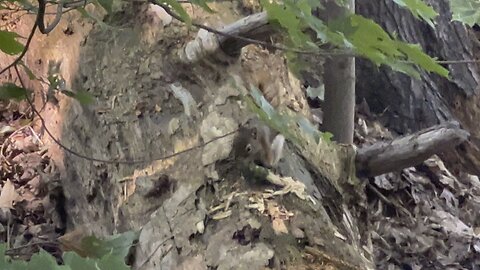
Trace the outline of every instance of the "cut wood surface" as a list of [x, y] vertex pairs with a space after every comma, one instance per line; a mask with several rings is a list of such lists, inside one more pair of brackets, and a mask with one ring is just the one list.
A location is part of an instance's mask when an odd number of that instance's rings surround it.
[[[220, 48], [228, 55], [233, 56], [238, 55], [242, 47], [243, 47], [249, 44], [261, 42], [267, 40], [273, 33], [273, 28], [269, 26], [266, 12], [261, 12], [243, 18], [225, 26], [219, 29], [213, 29], [209, 32], [204, 29], [200, 29], [195, 39], [187, 43], [183, 51], [182, 59], [186, 62], [192, 63], [198, 61], [204, 56], [214, 53]], [[245, 39], [240, 39], [237, 37], [242, 37]]]
[[374, 176], [393, 171], [397, 171], [409, 167], [417, 165], [433, 155], [452, 149], [459, 144], [467, 140], [470, 135], [468, 132], [460, 128], [457, 122], [452, 121], [426, 129], [420, 131], [416, 133], [387, 142], [381, 142], [359, 149], [357, 154], [356, 161], [357, 171], [359, 175], [366, 176]]

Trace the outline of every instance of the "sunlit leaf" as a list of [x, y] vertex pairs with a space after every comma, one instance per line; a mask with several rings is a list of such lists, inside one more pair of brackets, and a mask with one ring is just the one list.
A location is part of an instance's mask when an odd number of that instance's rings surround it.
[[310, 40], [308, 36], [302, 31], [304, 28], [300, 17], [298, 17], [293, 11], [296, 9], [293, 9], [289, 6], [282, 4], [272, 3], [267, 0], [260, 0], [260, 2], [267, 12], [269, 21], [275, 22], [279, 24], [288, 31], [289, 37], [294, 45], [298, 47], [302, 47]]
[[16, 100], [22, 100], [26, 98], [27, 90], [21, 87], [16, 86], [15, 84], [9, 83], [4, 83], [6, 84], [0, 85], [0, 99], [5, 100], [15, 99]]
[[476, 0], [450, 0], [450, 6], [452, 13], [452, 20], [461, 22], [466, 24], [471, 27], [475, 24], [480, 23], [480, 1]]
[[94, 102], [94, 97], [89, 93], [85, 91], [81, 90], [80, 90], [76, 92], [75, 99], [76, 99], [82, 104], [86, 105], [90, 104]]
[[30, 80], [35, 80], [37, 79], [33, 72], [25, 65], [23, 61], [19, 61], [19, 63], [27, 74]]
[[[267, 12], [270, 21], [284, 29], [288, 36], [287, 45], [296, 49], [304, 49], [320, 51], [318, 45], [314, 44], [312, 37], [306, 34], [308, 29], [315, 30], [316, 37], [315, 43], [328, 43], [333, 50], [338, 50], [364, 57], [375, 63], [377, 66], [386, 65], [397, 71], [419, 78], [420, 74], [418, 68], [433, 72], [448, 78], [448, 70], [437, 63], [434, 59], [423, 52], [419, 46], [401, 41], [385, 32], [383, 28], [372, 20], [351, 13], [325, 24], [322, 20], [312, 13], [315, 9], [323, 9], [319, 1], [311, 0], [284, 0], [280, 2], [276, 1], [260, 0], [261, 4]], [[427, 5], [421, 0], [394, 0], [398, 4], [410, 10], [414, 16], [421, 18], [432, 26], [434, 18], [438, 15], [433, 8]], [[293, 67], [298, 74], [298, 68], [302, 66], [295, 57], [287, 55], [289, 62], [289, 67]], [[336, 0], [342, 5], [347, 5], [346, 1]], [[479, 11], [478, 5], [469, 10]], [[464, 1], [475, 1], [473, 0], [452, 0], [457, 2]], [[321, 12], [329, 12], [324, 10]]]
[[190, 2], [193, 4], [197, 5], [201, 7], [206, 11], [210, 13], [213, 13], [214, 12], [208, 5], [205, 0], [191, 0]]
[[6, 31], [0, 30], [0, 50], [5, 53], [11, 55], [19, 54], [23, 51], [24, 47], [21, 43], [20, 43], [15, 39], [20, 36], [17, 33], [13, 32]]
[[434, 26], [434, 18], [439, 15], [438, 14], [432, 7], [426, 4], [421, 0], [392, 0], [396, 3], [400, 6], [401, 6], [410, 10], [413, 15], [417, 18], [421, 18], [426, 22], [433, 28]]
[[80, 102], [80, 104], [86, 105], [90, 104], [94, 102], [94, 97], [89, 93], [85, 91], [81, 90], [75, 92], [67, 90], [60, 91], [70, 97], [74, 98]]
[[404, 73], [419, 79], [419, 73], [415, 66], [418, 66], [428, 71], [433, 72], [448, 78], [448, 70], [440, 65], [432, 58], [423, 52], [420, 46], [403, 42], [393, 38], [383, 30], [383, 28], [371, 20], [358, 15], [352, 15], [347, 18], [341, 20], [335, 21], [329, 26], [335, 31], [339, 31], [345, 34], [345, 39], [349, 42], [356, 53], [369, 59], [378, 65], [388, 65], [393, 69]]
[[97, 0], [100, 5], [109, 13], [113, 12], [112, 11], [113, 0]]

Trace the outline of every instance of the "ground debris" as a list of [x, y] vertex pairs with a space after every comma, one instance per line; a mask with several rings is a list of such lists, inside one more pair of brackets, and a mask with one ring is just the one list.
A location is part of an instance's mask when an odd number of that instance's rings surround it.
[[56, 239], [65, 231], [65, 218], [58, 213], [57, 208], [60, 194], [52, 184], [59, 178], [58, 171], [48, 156], [47, 151], [35, 130], [30, 125], [31, 119], [25, 118], [26, 114], [16, 111], [22, 106], [8, 105], [9, 110], [1, 111], [0, 122], [0, 206], [1, 211], [0, 220], [2, 227], [0, 234], [3, 242], [7, 243], [7, 254], [14, 255], [27, 259], [41, 248], [58, 257], [62, 256]]
[[[377, 269], [476, 269], [480, 263], [479, 245], [480, 241], [478, 218], [480, 211], [480, 182], [478, 177], [464, 173], [456, 175], [449, 171], [438, 156], [433, 156], [418, 166], [404, 169], [399, 172], [393, 172], [369, 178], [370, 185], [369, 204], [371, 216], [370, 221], [372, 225], [372, 238], [375, 254]], [[373, 121], [360, 114], [356, 123], [356, 136], [355, 140], [358, 145], [369, 144], [391, 138], [391, 132], [385, 128], [377, 121]]]

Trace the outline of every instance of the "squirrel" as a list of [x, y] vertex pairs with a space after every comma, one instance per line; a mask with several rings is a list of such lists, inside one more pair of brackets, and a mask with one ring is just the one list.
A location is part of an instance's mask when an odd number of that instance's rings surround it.
[[273, 134], [270, 128], [265, 125], [257, 123], [249, 124], [240, 126], [234, 148], [236, 158], [249, 162], [253, 162], [267, 168], [273, 168], [277, 166], [281, 158], [285, 142], [285, 137], [281, 134]]

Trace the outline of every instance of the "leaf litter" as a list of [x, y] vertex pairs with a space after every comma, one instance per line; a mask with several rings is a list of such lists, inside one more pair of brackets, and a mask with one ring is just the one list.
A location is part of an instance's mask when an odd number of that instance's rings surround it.
[[[450, 171], [436, 154], [417, 166], [366, 179], [380, 194], [373, 192], [368, 192], [372, 238], [377, 269], [480, 269], [480, 181], [478, 177], [464, 173], [455, 174]], [[364, 144], [370, 144], [383, 140], [392, 138], [392, 132], [382, 126], [379, 122], [358, 112], [355, 130], [355, 143], [360, 146]]]
[[23, 102], [2, 102], [0, 109], [0, 215], [1, 228], [0, 233], [1, 241], [8, 244], [7, 254], [16, 255], [23, 259], [27, 259], [41, 248], [57, 257], [61, 254], [59, 244], [56, 239], [65, 232], [65, 218], [57, 211], [61, 198], [61, 194], [55, 184], [59, 178], [58, 170], [49, 157], [48, 152], [36, 132], [31, 126], [31, 113], [28, 105]]

